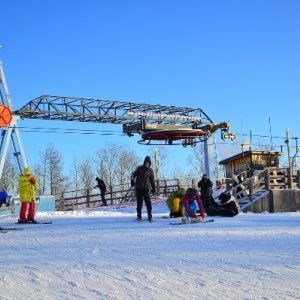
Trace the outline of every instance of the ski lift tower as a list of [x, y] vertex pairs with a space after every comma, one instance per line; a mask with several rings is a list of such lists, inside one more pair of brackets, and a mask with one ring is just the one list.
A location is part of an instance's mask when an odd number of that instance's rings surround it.
[[20, 175], [22, 174], [23, 168], [28, 166], [20, 135], [17, 124], [17, 122], [20, 117], [12, 114], [13, 109], [11, 100], [8, 88], [6, 81], [2, 64], [0, 59], [0, 125], [1, 129], [0, 148], [0, 180], [2, 177], [5, 161], [8, 151], [9, 144], [11, 144], [14, 156], [15, 157]]

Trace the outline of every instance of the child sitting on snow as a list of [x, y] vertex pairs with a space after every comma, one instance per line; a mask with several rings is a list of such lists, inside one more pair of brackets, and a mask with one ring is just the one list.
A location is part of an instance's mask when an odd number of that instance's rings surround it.
[[176, 191], [173, 191], [169, 196], [166, 202], [167, 205], [170, 211], [170, 218], [184, 217], [183, 216], [184, 212], [184, 208], [182, 202], [182, 197], [183, 197], [185, 193], [185, 189], [184, 188], [180, 188]]

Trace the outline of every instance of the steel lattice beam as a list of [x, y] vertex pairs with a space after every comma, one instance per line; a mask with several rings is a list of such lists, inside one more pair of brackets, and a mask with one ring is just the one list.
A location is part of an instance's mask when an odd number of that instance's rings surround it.
[[143, 104], [139, 104], [135, 103], [93, 99], [77, 98], [55, 96], [43, 95], [31, 101], [18, 110], [14, 111], [14, 114], [24, 118], [50, 120], [75, 121], [83, 122], [108, 123], [128, 125], [139, 124], [142, 120], [147, 123], [154, 124], [176, 125], [189, 127], [196, 126], [203, 124], [211, 124], [212, 120], [199, 108], [198, 109], [183, 107], [167, 106]]

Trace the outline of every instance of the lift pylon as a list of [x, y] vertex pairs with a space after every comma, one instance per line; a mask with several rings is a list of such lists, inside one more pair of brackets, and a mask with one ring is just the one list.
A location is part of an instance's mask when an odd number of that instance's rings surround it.
[[12, 148], [14, 157], [15, 157], [20, 175], [22, 174], [23, 168], [28, 166], [20, 134], [17, 125], [17, 121], [20, 117], [12, 114], [13, 109], [11, 100], [3, 69], [2, 63], [0, 60], [0, 125], [1, 129], [0, 152], [0, 178], [1, 180], [9, 145], [11, 143]]

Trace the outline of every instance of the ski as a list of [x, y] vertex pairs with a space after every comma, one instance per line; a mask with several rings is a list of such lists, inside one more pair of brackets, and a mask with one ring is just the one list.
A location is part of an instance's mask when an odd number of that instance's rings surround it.
[[205, 220], [202, 222], [191, 222], [187, 223], [179, 222], [171, 222], [170, 225], [186, 225], [193, 224], [197, 224], [210, 223], [215, 221], [212, 219], [209, 220]]
[[23, 225], [34, 224], [32, 225], [45, 224], [52, 224], [52, 221], [46, 222], [37, 221], [35, 222], [28, 222], [24, 223], [20, 222], [22, 223], [18, 222], [17, 222], [13, 224]]
[[0, 231], [9, 231], [18, 230], [22, 230], [25, 228], [21, 228], [9, 227], [0, 227]]
[[15, 227], [12, 228], [0, 227], [0, 233], [8, 233], [12, 231], [18, 230], [22, 230], [25, 228], [13, 228]]

